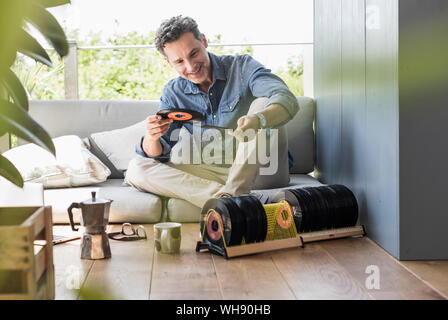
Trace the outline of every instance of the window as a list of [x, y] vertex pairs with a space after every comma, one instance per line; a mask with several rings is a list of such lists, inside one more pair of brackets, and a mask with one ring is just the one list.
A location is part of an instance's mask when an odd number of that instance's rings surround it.
[[98, 0], [92, 1], [72, 0], [72, 4], [56, 8], [50, 10], [65, 28], [68, 38], [76, 40], [77, 50], [77, 73], [65, 66], [63, 61], [54, 53], [50, 54], [56, 68], [51, 69], [36, 63], [25, 57], [18, 57], [14, 68], [32, 99], [65, 99], [64, 72], [73, 77], [77, 76], [77, 96], [81, 99], [113, 99], [158, 100], [164, 86], [169, 79], [177, 76], [152, 45], [155, 32], [162, 20], [179, 14], [191, 16], [197, 21], [200, 29], [206, 36], [211, 45], [209, 50], [218, 54], [248, 53], [282, 78], [296, 95], [312, 95], [313, 0], [305, 0], [249, 1], [229, 0], [218, 3], [201, 0], [192, 2], [177, 0], [164, 3], [136, 0]]

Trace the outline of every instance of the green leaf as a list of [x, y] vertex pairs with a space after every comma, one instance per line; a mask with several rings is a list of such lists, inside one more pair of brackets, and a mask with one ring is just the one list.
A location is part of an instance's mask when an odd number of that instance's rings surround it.
[[24, 30], [22, 30], [17, 50], [23, 54], [35, 60], [52, 68], [53, 66], [50, 58], [44, 48], [40, 45], [38, 41], [36, 40]]
[[46, 10], [41, 6], [37, 4], [33, 4], [29, 14], [26, 17], [26, 21], [27, 20], [42, 33], [42, 34], [52, 45], [58, 54], [62, 57], [68, 54], [68, 45], [67, 41], [66, 36], [62, 28], [58, 22], [51, 13]]
[[4, 77], [0, 80], [15, 103], [15, 104], [19, 106], [26, 111], [28, 111], [29, 106], [28, 102], [28, 98], [27, 94], [20, 81], [14, 73], [10, 70], [4, 73]]
[[54, 7], [62, 5], [69, 4], [71, 3], [70, 0], [36, 0], [39, 4], [46, 8]]
[[7, 71], [14, 62], [16, 55], [17, 36], [21, 29], [24, 15], [27, 11], [30, 3], [26, 1], [0, 0], [0, 75]]
[[16, 105], [5, 100], [0, 100], [0, 127], [6, 128], [7, 132], [12, 133], [25, 140], [36, 144], [36, 145], [40, 146], [55, 155], [55, 148], [53, 142], [47, 132], [35, 121], [28, 115], [28, 113]]
[[23, 187], [24, 183], [23, 179], [20, 173], [17, 169], [8, 159], [4, 157], [0, 154], [0, 176], [2, 176], [11, 182], [19, 187]]

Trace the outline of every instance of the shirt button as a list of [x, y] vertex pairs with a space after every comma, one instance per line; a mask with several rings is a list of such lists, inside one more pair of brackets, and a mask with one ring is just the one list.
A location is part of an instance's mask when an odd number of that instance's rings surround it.
[[213, 96], [213, 93], [211, 91], [210, 96]]
[[213, 118], [216, 118], [216, 115], [213, 115]]

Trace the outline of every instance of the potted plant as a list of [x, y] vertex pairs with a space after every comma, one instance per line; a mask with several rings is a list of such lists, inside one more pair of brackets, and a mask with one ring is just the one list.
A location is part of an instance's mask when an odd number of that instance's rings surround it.
[[[11, 69], [18, 52], [48, 66], [52, 67], [51, 59], [41, 45], [30, 34], [27, 30], [27, 26], [31, 25], [43, 35], [62, 58], [68, 53], [68, 44], [64, 31], [58, 22], [46, 8], [53, 7], [70, 3], [70, 0], [0, 0], [0, 138], [8, 134], [13, 134], [27, 141], [40, 146], [55, 155], [55, 148], [49, 134], [35, 121], [28, 114], [28, 96], [20, 81]], [[0, 240], [0, 300], [2, 296], [2, 289], [6, 289], [10, 297], [27, 298], [54, 298], [54, 273], [52, 253], [51, 207], [0, 208], [0, 232], [2, 236]], [[0, 175], [19, 187], [23, 187], [24, 181], [19, 171], [10, 161], [0, 154]], [[22, 295], [13, 295], [14, 285], [22, 290]]]

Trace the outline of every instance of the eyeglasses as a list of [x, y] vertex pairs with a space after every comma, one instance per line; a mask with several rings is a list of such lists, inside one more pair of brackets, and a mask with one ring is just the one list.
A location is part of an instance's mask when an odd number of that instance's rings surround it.
[[145, 230], [143, 226], [142, 225], [138, 225], [136, 229], [131, 223], [123, 223], [122, 226], [121, 231], [118, 232], [108, 233], [108, 236], [110, 239], [124, 241], [132, 241], [144, 239], [147, 239], [147, 235]]

